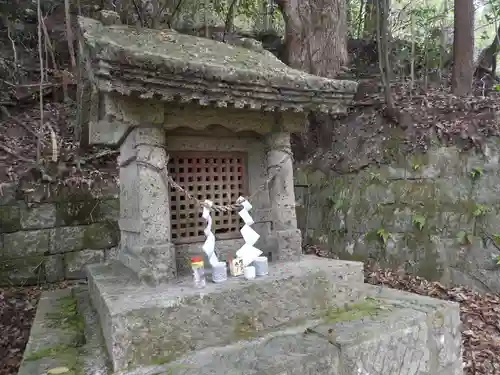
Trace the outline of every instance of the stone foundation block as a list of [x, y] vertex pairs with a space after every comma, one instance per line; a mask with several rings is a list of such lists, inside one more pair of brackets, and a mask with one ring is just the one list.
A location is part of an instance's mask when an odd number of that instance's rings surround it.
[[98, 312], [107, 348], [115, 371], [139, 364], [145, 365], [160, 358], [173, 360], [187, 353], [209, 347], [224, 345], [240, 340], [258, 337], [276, 329], [296, 324], [322, 315], [331, 306], [357, 300], [363, 295], [362, 291], [351, 292], [349, 287], [338, 282], [358, 283], [363, 281], [362, 263], [321, 259], [314, 256], [307, 256], [300, 262], [276, 263], [270, 265], [270, 275], [250, 282], [242, 278], [232, 278], [221, 284], [208, 283], [206, 288], [201, 291], [193, 288], [191, 278], [181, 279], [176, 282], [154, 286], [148, 286], [138, 280], [135, 273], [119, 263], [104, 265], [93, 265], [88, 267], [89, 290], [93, 305]]

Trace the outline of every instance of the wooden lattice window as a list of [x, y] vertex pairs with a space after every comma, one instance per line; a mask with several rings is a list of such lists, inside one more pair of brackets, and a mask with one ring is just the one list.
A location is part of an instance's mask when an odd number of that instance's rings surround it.
[[[176, 182], [192, 195], [201, 201], [208, 199], [219, 205], [228, 205], [236, 202], [238, 196], [247, 196], [247, 181], [246, 154], [236, 152], [215, 152], [211, 153], [199, 152], [180, 152], [170, 154], [169, 167], [169, 173]], [[201, 210], [193, 201], [189, 201], [185, 194], [170, 186], [171, 225], [172, 240], [175, 244], [201, 242], [205, 240], [204, 230], [206, 223], [201, 216]], [[212, 213], [213, 223], [213, 231], [217, 239], [231, 239], [240, 237], [241, 220], [236, 210], [232, 212], [216, 212]]]

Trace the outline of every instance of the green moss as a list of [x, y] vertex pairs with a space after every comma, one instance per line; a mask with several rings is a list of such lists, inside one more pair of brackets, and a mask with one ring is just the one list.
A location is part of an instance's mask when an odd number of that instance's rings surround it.
[[51, 358], [56, 361], [58, 366], [62, 366], [67, 367], [70, 371], [65, 374], [70, 375], [84, 375], [83, 365], [80, 359], [80, 353], [77, 347], [70, 345], [57, 345], [52, 347], [42, 349], [27, 356], [26, 359], [28, 361], [35, 361], [40, 360], [46, 358]]
[[18, 230], [21, 228], [20, 219], [20, 211], [18, 206], [2, 206], [0, 209], [0, 233], [5, 232], [13, 232]]
[[324, 318], [326, 322], [332, 324], [361, 319], [368, 316], [372, 317], [378, 315], [384, 311], [382, 304], [377, 299], [367, 298], [362, 302], [354, 304], [349, 305], [347, 304], [340, 308], [331, 308], [326, 311]]
[[428, 164], [429, 162], [429, 155], [426, 153], [416, 153], [411, 155], [410, 159], [411, 169], [414, 171], [418, 171]]
[[256, 317], [245, 314], [239, 314], [235, 316], [233, 323], [234, 327], [233, 333], [236, 339], [241, 340], [247, 340], [257, 336], [258, 332], [257, 331], [257, 324], [258, 322]]
[[23, 284], [27, 283], [36, 284], [44, 281], [44, 276], [43, 274], [45, 258], [42, 256], [35, 256], [22, 258], [0, 260], [0, 285], [10, 285], [18, 283]]
[[377, 229], [373, 230], [372, 230], [367, 233], [366, 233], [365, 237], [364, 237], [367, 242], [374, 243], [380, 243], [381, 241], [381, 239]]
[[444, 271], [440, 261], [440, 257], [435, 244], [432, 240], [430, 234], [426, 231], [411, 233], [406, 234], [406, 245], [410, 252], [413, 259], [410, 259], [414, 264], [412, 272], [429, 280], [439, 280], [442, 276]]
[[118, 224], [114, 222], [108, 220], [108, 221], [93, 224], [86, 227], [83, 236], [83, 247], [93, 249], [99, 249], [107, 247], [114, 246], [118, 243], [119, 231]]
[[395, 129], [391, 129], [391, 133], [382, 144], [381, 148], [383, 151], [383, 159], [387, 162], [400, 162], [405, 159], [401, 147], [404, 143], [405, 137], [404, 131], [398, 128], [393, 128]]
[[59, 306], [57, 313], [50, 313], [47, 317], [50, 321], [51, 326], [57, 328], [65, 330], [72, 334], [74, 337], [74, 346], [77, 347], [82, 346], [85, 342], [85, 324], [83, 316], [79, 313], [78, 309], [77, 300], [72, 295], [63, 297], [58, 300]]
[[434, 316], [434, 320], [439, 326], [443, 326], [445, 322], [445, 318], [444, 314], [440, 311], [437, 311]]
[[89, 195], [87, 200], [75, 202], [61, 202], [56, 205], [57, 208], [56, 213], [56, 221], [58, 225], [76, 225], [87, 224], [98, 220], [101, 216], [99, 201], [94, 199]]

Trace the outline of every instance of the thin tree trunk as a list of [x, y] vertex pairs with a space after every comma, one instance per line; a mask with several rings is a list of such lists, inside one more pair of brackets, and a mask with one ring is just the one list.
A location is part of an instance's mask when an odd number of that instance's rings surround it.
[[76, 61], [74, 47], [74, 38], [71, 25], [70, 10], [70, 0], [66, 0], [64, 1], [65, 7], [65, 15], [66, 29], [67, 39], [71, 65], [73, 69], [76, 67]]
[[474, 37], [474, 7], [473, 0], [455, 0], [454, 19], [454, 52], [453, 50], [454, 61], [452, 79], [452, 92], [456, 95], [467, 95], [471, 93], [472, 89], [472, 83], [474, 70], [473, 65]]
[[365, 7], [364, 23], [363, 34], [363, 38], [371, 40], [375, 39], [377, 35], [377, 3], [382, 0], [366, 0]]

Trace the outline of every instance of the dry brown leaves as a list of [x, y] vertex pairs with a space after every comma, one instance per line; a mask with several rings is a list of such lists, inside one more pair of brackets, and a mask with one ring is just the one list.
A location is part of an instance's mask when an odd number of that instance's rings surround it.
[[36, 311], [36, 307], [41, 290], [40, 288], [6, 288], [0, 290], [0, 331], [2, 334], [0, 336], [0, 375], [11, 375], [16, 374], [28, 339], [31, 326]]
[[[3, 107], [0, 113], [0, 184], [10, 182], [17, 183], [22, 189], [35, 190], [42, 185], [51, 188], [39, 190], [52, 190], [68, 186], [78, 189], [83, 185], [86, 189], [95, 182], [99, 183], [111, 179], [115, 179], [116, 174], [116, 161], [117, 151], [105, 148], [91, 147], [83, 153], [73, 139], [75, 106], [59, 103], [47, 103], [44, 108], [43, 120], [45, 125], [42, 139], [41, 162], [36, 165], [37, 136], [40, 126], [40, 112], [38, 108], [34, 107], [23, 112], [11, 113]], [[52, 155], [57, 155], [57, 162], [52, 160]], [[54, 147], [53, 138], [58, 144]]]
[[29, 336], [32, 323], [36, 313], [36, 309], [40, 295], [45, 290], [52, 290], [66, 288], [71, 285], [80, 283], [76, 281], [74, 282], [63, 282], [55, 284], [46, 285], [42, 287], [38, 286], [22, 287], [0, 287], [0, 375], [13, 375], [17, 373]]
[[448, 87], [439, 86], [433, 87], [410, 89], [409, 84], [392, 84], [394, 103], [399, 112], [401, 121], [399, 125], [406, 129], [408, 141], [413, 144], [408, 146], [409, 151], [415, 148], [426, 150], [429, 146], [431, 141], [436, 138], [443, 144], [457, 144], [464, 148], [476, 147], [480, 148], [486, 137], [500, 135], [500, 125], [496, 118], [496, 113], [500, 108], [500, 93], [492, 90], [485, 92], [486, 96], [480, 94], [463, 97], [458, 97], [453, 95]]

